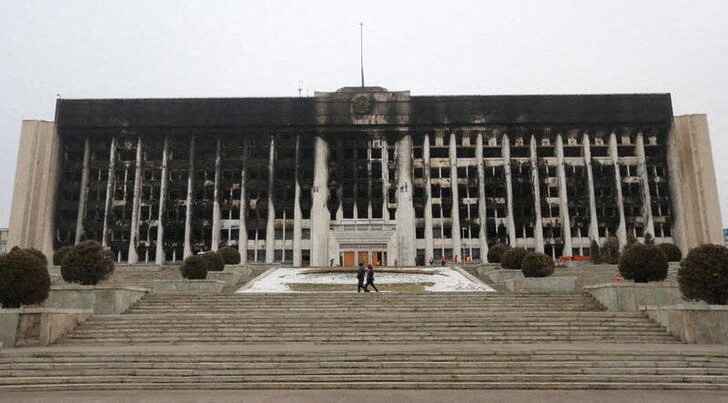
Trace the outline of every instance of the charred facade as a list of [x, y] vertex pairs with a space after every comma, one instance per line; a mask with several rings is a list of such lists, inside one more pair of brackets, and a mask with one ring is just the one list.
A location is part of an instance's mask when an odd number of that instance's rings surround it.
[[506, 243], [554, 255], [588, 255], [591, 241], [616, 236], [622, 246], [630, 233], [639, 239], [650, 233], [659, 242], [672, 242], [675, 237], [674, 184], [669, 159], [673, 120], [669, 94], [550, 96], [410, 96], [408, 91], [391, 92], [379, 87], [345, 88], [307, 98], [61, 100], [57, 101], [58, 187], [54, 197], [53, 244], [55, 248], [94, 238], [113, 250], [121, 262], [175, 262], [191, 254], [228, 245], [238, 248], [246, 262], [283, 262], [294, 266], [348, 264], [361, 260], [384, 264], [414, 264], [419, 255], [423, 260], [469, 256], [478, 261], [494, 243]]

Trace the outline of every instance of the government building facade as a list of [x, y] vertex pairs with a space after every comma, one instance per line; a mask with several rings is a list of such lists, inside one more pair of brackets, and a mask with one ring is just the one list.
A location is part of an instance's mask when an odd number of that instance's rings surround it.
[[721, 220], [706, 115], [673, 116], [670, 94], [515, 96], [413, 96], [407, 91], [391, 91], [378, 87], [346, 87], [334, 92], [317, 92], [313, 97], [197, 99], [58, 99], [55, 122], [23, 121], [8, 244], [37, 247], [48, 254], [59, 247], [94, 238], [113, 250], [120, 262], [169, 264], [196, 253], [228, 245], [238, 248], [244, 261], [288, 264], [293, 266], [352, 265], [361, 260], [379, 264], [410, 265], [435, 258], [482, 259], [493, 244], [505, 243], [558, 256], [589, 255], [591, 241], [615, 236], [623, 247], [630, 234], [642, 240], [649, 233], [658, 243], [674, 242], [684, 250], [702, 243], [722, 243]]

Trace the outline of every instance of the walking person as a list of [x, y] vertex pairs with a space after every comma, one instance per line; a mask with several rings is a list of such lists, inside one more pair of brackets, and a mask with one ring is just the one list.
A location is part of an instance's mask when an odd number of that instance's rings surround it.
[[366, 283], [364, 286], [364, 291], [366, 292], [370, 292], [368, 288], [371, 285], [378, 294], [379, 292], [377, 288], [374, 283], [374, 270], [372, 264], [367, 264], [368, 269], [366, 275]]
[[357, 274], [358, 283], [357, 292], [361, 292], [362, 290], [367, 291], [364, 285], [365, 276], [366, 276], [365, 268], [363, 262], [359, 262]]

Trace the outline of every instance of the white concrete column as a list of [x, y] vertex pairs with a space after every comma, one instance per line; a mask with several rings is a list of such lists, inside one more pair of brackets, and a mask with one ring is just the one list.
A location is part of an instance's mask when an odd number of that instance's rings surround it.
[[530, 160], [534, 200], [534, 208], [535, 216], [534, 229], [535, 251], [543, 253], [544, 249], [543, 223], [542, 219], [540, 193], [540, 184], [537, 153], [537, 144], [535, 136], [532, 134], [530, 141]]
[[284, 262], [285, 260], [286, 244], [285, 246], [286, 240], [286, 220], [287, 220], [285, 207], [283, 210], [282, 217], [282, 224], [283, 222], [282, 229], [281, 254], [282, 252], [281, 262]]
[[239, 223], [238, 246], [238, 251], [241, 257], [241, 264], [245, 264], [247, 262], [248, 240], [246, 221], [247, 210], [246, 185], [246, 177], [248, 153], [248, 141], [244, 139], [243, 148], [241, 176], [240, 195], [239, 204], [240, 208]]
[[327, 201], [329, 196], [328, 185], [328, 166], [329, 146], [325, 139], [318, 135], [314, 137], [315, 146], [314, 169], [314, 178], [312, 190], [311, 225], [311, 266], [328, 266], [329, 261], [328, 242], [330, 214], [327, 205]]
[[168, 177], [168, 157], [169, 151], [168, 138], [165, 136], [163, 148], [161, 172], [160, 184], [159, 207], [157, 230], [157, 234], [155, 258], [155, 264], [160, 265], [164, 264], [166, 259], [164, 247], [164, 216], [167, 193]]
[[343, 145], [341, 139], [337, 139], [336, 144], [336, 169], [337, 181], [338, 185], [336, 189], [337, 202], [338, 204], [336, 214], [336, 219], [339, 224], [341, 224], [343, 219], [343, 184], [342, 179], [340, 175], [341, 168], [344, 163], [343, 154]]
[[424, 210], [424, 215], [425, 225], [424, 229], [425, 241], [425, 261], [429, 262], [434, 255], [434, 246], [432, 204], [431, 176], [430, 169], [430, 147], [429, 134], [424, 134], [423, 147], [423, 151], [424, 187], [426, 198]]
[[367, 218], [371, 219], [373, 215], [373, 209], [371, 199], [373, 185], [372, 170], [372, 144], [371, 140], [367, 140], [367, 163], [368, 193]]
[[486, 262], [487, 260], [488, 247], [487, 238], [487, 212], [485, 196], [485, 180], [484, 169], [483, 146], [483, 134], [480, 130], [477, 135], [475, 156], [477, 161], [477, 169], [479, 192], [478, 204], [479, 218], [479, 236], [480, 258], [481, 262]]
[[558, 133], [556, 141], [557, 171], [559, 191], [559, 198], [561, 223], [562, 229], [563, 249], [562, 255], [571, 256], [573, 252], [570, 223], [570, 217], [568, 207], [568, 201], [564, 161], [563, 142], [562, 135]]
[[186, 258], [192, 255], [191, 240], [191, 226], [193, 202], [193, 189], [195, 170], [194, 166], [195, 160], [195, 136], [192, 134], [190, 141], [190, 146], [188, 164], [188, 182], [186, 202], [185, 223], [183, 258]]
[[616, 200], [619, 218], [619, 222], [616, 235], [621, 249], [627, 244], [626, 227], [626, 221], [624, 212], [624, 208], [622, 192], [622, 185], [621, 174], [619, 168], [619, 162], [616, 135], [613, 131], [609, 139], [609, 155], [612, 161], [614, 167], [616, 187], [617, 194], [616, 195]]
[[595, 191], [593, 176], [591, 152], [590, 151], [590, 140], [588, 134], [584, 132], [582, 142], [585, 165], [588, 183], [588, 191], [590, 214], [589, 235], [590, 241], [595, 241], [599, 242], [598, 223], [596, 208]]
[[216, 141], [215, 171], [214, 178], [213, 203], [213, 209], [211, 243], [211, 250], [216, 252], [219, 248], [221, 231], [221, 213], [219, 197], [221, 161], [221, 139], [218, 137]]
[[452, 201], [451, 218], [452, 256], [458, 255], [459, 261], [462, 257], [462, 244], [459, 211], [459, 196], [457, 170], [457, 147], [456, 136], [454, 132], [451, 131], [449, 141], [450, 176]]
[[646, 167], [646, 161], [644, 143], [643, 133], [641, 132], [637, 134], [636, 145], [636, 155], [638, 158], [638, 164], [637, 168], [642, 190], [642, 196], [643, 206], [642, 211], [645, 222], [644, 229], [644, 234], [649, 233], [654, 237], [656, 236], [654, 228], [653, 214], [652, 213], [648, 174]]
[[300, 134], [296, 134], [295, 157], [295, 171], [294, 194], [294, 207], [293, 211], [294, 215], [293, 232], [293, 267], [301, 267], [302, 263], [302, 253], [301, 249], [302, 237], [302, 212], [300, 204], [301, 187], [299, 179], [300, 175], [301, 152], [300, 151]]
[[275, 247], [275, 217], [274, 194], [274, 182], [275, 142], [275, 138], [271, 134], [270, 139], [268, 173], [268, 210], [266, 232], [266, 256], [265, 263], [271, 263], [274, 261]]
[[389, 203], [389, 166], [388, 168], [389, 160], [388, 147], [387, 140], [385, 135], [381, 142], [381, 146], [382, 152], [381, 156], [382, 176], [382, 183], [383, 209], [382, 213], [383, 219], [390, 220], [388, 207]]
[[503, 133], [502, 142], [502, 155], [506, 184], [506, 193], [507, 209], [506, 224], [510, 247], [516, 247], [516, 231], [514, 221], [513, 206], [512, 183], [512, 177], [510, 159], [510, 144], [508, 135]]
[[353, 148], [353, 161], [354, 165], [353, 169], [354, 181], [352, 185], [353, 187], [352, 191], [354, 201], [353, 202], [352, 215], [355, 221], [359, 218], [358, 213], [358, 204], [357, 202], [359, 189], [358, 188], [358, 184], [359, 172], [357, 164], [358, 158], [358, 148]]
[[140, 208], [142, 180], [142, 141], [140, 136], [138, 139], [136, 154], [135, 170], [133, 194], [132, 207], [132, 211], [129, 246], [128, 259], [128, 263], [131, 264], [137, 263], [139, 258], [136, 247], [139, 242], [139, 234]]
[[90, 166], [90, 143], [89, 138], [86, 138], [84, 142], [83, 164], [82, 171], [79, 195], [79, 202], [75, 234], [75, 244], [79, 243], [83, 237], [84, 229], [84, 223], [86, 212], [86, 208], [88, 197], [88, 185]]
[[105, 205], [103, 221], [102, 247], [109, 247], [109, 216], [113, 207], [113, 199], [115, 191], [115, 177], [116, 145], [116, 140], [113, 136], [111, 140], [110, 150], [106, 192], [105, 201]]
[[415, 213], [413, 205], [412, 154], [412, 142], [411, 135], [405, 133], [397, 143], [397, 160], [398, 164], [397, 177], [397, 198], [396, 221], [396, 230], [398, 241], [398, 261], [400, 265], [414, 265], [416, 256], [415, 233]]
[[439, 209], [439, 221], [440, 225], [439, 228], [440, 236], [439, 241], [440, 245], [441, 257], [445, 255], [445, 247], [444, 222], [445, 222], [444, 218], [444, 214], [442, 206], [442, 202], [443, 198], [442, 189], [443, 180], [442, 171], [442, 167], [441, 164], [438, 168], [438, 179], [440, 184], [439, 191], [440, 208]]

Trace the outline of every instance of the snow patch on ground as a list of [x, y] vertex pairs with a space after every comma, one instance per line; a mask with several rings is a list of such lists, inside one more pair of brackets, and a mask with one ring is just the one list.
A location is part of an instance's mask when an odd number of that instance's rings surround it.
[[[355, 291], [357, 281], [355, 273], [337, 273], [303, 274], [306, 268], [279, 268], [270, 272], [264, 277], [254, 280], [254, 283], [237, 291], [239, 293], [283, 293], [296, 292], [289, 289], [287, 283], [338, 284], [351, 284]], [[492, 288], [482, 283], [473, 281], [456, 270], [449, 268], [430, 268], [426, 269], [416, 268], [420, 270], [432, 271], [433, 275], [414, 273], [379, 273], [375, 271], [375, 284], [414, 283], [434, 283], [434, 285], [426, 287], [425, 291], [436, 292], [477, 291], [488, 292], [495, 292]]]

